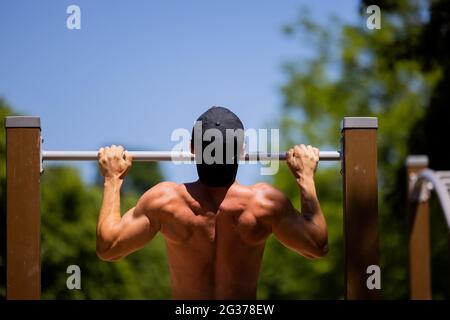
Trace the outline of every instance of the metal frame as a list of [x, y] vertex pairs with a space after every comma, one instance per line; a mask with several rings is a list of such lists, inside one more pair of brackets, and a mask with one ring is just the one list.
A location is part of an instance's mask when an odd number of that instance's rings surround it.
[[408, 192], [408, 209], [410, 213], [409, 236], [409, 268], [410, 290], [410, 298], [414, 300], [432, 300], [431, 279], [430, 229], [430, 223], [429, 219], [430, 211], [429, 199], [431, 190], [435, 190], [441, 204], [449, 228], [450, 230], [450, 171], [435, 171], [428, 168], [428, 157], [424, 155], [412, 155], [407, 157], [406, 161]]
[[[5, 124], [7, 140], [7, 299], [40, 299], [40, 175], [42, 162], [55, 160], [68, 161], [84, 160], [91, 161], [97, 159], [97, 151], [49, 151], [41, 149], [40, 121], [39, 117], [6, 117]], [[378, 199], [377, 176], [377, 147], [376, 136], [378, 124], [376, 117], [345, 117], [341, 123], [342, 142], [341, 151], [322, 151], [319, 160], [341, 161], [343, 180], [344, 241], [345, 245], [345, 299], [374, 299], [378, 297], [377, 290], [372, 290], [367, 287], [367, 268], [372, 265], [378, 265]], [[135, 161], [165, 161], [174, 160], [172, 152], [142, 151], [132, 151]], [[254, 154], [244, 156], [242, 160], [285, 160], [285, 154]], [[182, 160], [192, 160], [192, 154], [179, 154]]]
[[[421, 185], [426, 187], [428, 191], [434, 190], [438, 196], [440, 201], [443, 212], [447, 222], [450, 229], [450, 171], [436, 171], [429, 169], [425, 169], [419, 173], [416, 178], [415, 184], [418, 189]], [[412, 199], [416, 202], [421, 199]], [[428, 199], [425, 200], [428, 201]]]

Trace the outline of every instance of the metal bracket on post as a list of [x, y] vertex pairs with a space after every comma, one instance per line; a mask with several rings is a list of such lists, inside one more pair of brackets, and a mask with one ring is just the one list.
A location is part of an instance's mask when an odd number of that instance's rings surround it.
[[414, 173], [411, 173], [408, 178], [409, 180], [408, 189], [409, 192], [408, 197], [412, 202], [416, 202], [423, 203], [429, 201], [429, 200], [431, 196], [431, 192], [434, 188], [433, 184], [430, 182], [426, 181], [422, 181], [418, 183], [417, 184], [418, 176], [418, 175]]
[[[408, 174], [408, 199], [413, 202], [423, 203], [428, 201], [431, 196], [431, 192], [433, 189], [433, 184], [427, 181], [424, 181], [417, 183], [418, 177], [418, 173], [412, 172]], [[429, 164], [429, 160], [427, 156], [423, 155], [412, 155], [407, 157], [405, 164], [407, 168], [412, 167], [421, 167], [426, 168]]]

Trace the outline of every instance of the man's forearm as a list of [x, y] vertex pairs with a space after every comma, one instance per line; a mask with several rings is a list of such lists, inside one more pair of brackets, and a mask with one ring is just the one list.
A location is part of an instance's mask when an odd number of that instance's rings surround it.
[[97, 226], [97, 230], [98, 240], [104, 240], [107, 242], [111, 240], [114, 236], [115, 227], [121, 219], [120, 208], [120, 191], [123, 180], [116, 178], [106, 178], [104, 183], [104, 187], [102, 203], [99, 217]]
[[306, 218], [313, 218], [317, 216], [321, 216], [322, 214], [319, 201], [317, 197], [314, 180], [312, 174], [311, 176], [307, 175], [302, 175], [296, 179], [298, 186], [300, 190], [301, 208], [301, 212], [306, 215]]
[[325, 218], [322, 212], [316, 191], [313, 177], [312, 175], [297, 179], [297, 182], [300, 189], [301, 205], [301, 216], [306, 223], [308, 232], [311, 236], [318, 250], [320, 257], [328, 251], [328, 238]]

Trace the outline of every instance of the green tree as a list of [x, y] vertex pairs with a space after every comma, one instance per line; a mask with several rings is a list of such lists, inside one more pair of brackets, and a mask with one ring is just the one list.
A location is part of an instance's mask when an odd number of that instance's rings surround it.
[[[438, 70], [439, 76], [429, 95], [428, 103], [423, 104], [423, 117], [419, 118], [408, 133], [406, 144], [409, 154], [425, 154], [429, 156], [430, 162], [430, 167], [436, 170], [450, 170], [449, 151], [445, 148], [448, 144], [444, 139], [449, 137], [448, 129], [450, 125], [450, 32], [450, 2], [443, 0], [417, 1], [383, 1], [369, 1], [384, 8], [384, 14], [392, 21], [402, 21], [395, 35], [395, 42], [384, 48], [385, 54], [389, 54], [393, 61], [405, 61], [418, 63], [423, 74]], [[448, 273], [450, 262], [448, 236], [448, 227], [438, 200], [434, 195], [431, 200], [431, 232], [432, 276], [433, 299], [450, 298], [450, 283], [448, 279]], [[391, 212], [403, 212], [406, 186], [405, 168], [400, 165], [396, 173], [391, 191], [387, 196], [388, 202]], [[402, 215], [396, 215], [396, 219], [401, 219]], [[362, 3], [368, 4], [369, 0]]]
[[[288, 79], [282, 90], [284, 102], [280, 124], [287, 147], [301, 140], [325, 148], [339, 145], [339, 122], [345, 116], [378, 116], [380, 125], [378, 129], [381, 236], [381, 262], [383, 281], [382, 296], [388, 298], [404, 298], [408, 297], [407, 262], [407, 215], [405, 209], [404, 159], [409, 152], [417, 150], [416, 141], [421, 139], [424, 152], [441, 141], [449, 124], [448, 109], [448, 80], [443, 83], [448, 65], [448, 54], [437, 53], [430, 59], [426, 48], [432, 33], [436, 50], [448, 46], [448, 13], [448, 2], [440, 1], [403, 1], [370, 1], [370, 4], [378, 4], [382, 11], [382, 30], [367, 30], [365, 9], [368, 4], [361, 3], [361, 17], [357, 25], [344, 25], [334, 18], [328, 26], [321, 26], [311, 21], [305, 11], [292, 23], [285, 28], [286, 33], [295, 40], [310, 41], [313, 53], [307, 58], [302, 57], [285, 64], [284, 68]], [[339, 166], [321, 166], [317, 175], [318, 192], [329, 224], [330, 242], [330, 255], [323, 260], [310, 262], [279, 248], [277, 244], [269, 242], [262, 274], [260, 297], [310, 298], [339, 298], [343, 297], [342, 217]], [[286, 167], [274, 179], [275, 184], [298, 201], [297, 191]], [[427, 135], [416, 127], [429, 117], [433, 103], [441, 105], [434, 113], [443, 125], [436, 128], [436, 119], [429, 121]], [[441, 260], [446, 254], [442, 246], [435, 250], [434, 257]], [[442, 272], [435, 277], [441, 282], [449, 276]], [[438, 288], [435, 297], [441, 297], [445, 294]], [[422, 57], [417, 54], [416, 46], [423, 49]], [[430, 13], [431, 19], [426, 19], [426, 13]], [[407, 145], [412, 136], [414, 142]], [[434, 31], [428, 30], [434, 24]], [[289, 274], [285, 279], [281, 274]]]

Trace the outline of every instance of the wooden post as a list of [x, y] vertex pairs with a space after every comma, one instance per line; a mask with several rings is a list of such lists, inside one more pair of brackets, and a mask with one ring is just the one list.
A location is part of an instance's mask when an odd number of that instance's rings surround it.
[[377, 133], [378, 123], [377, 118], [367, 117], [345, 117], [342, 123], [342, 139], [343, 161], [342, 165], [343, 179], [343, 193], [345, 269], [345, 299], [378, 299], [378, 289], [368, 286], [367, 280], [374, 272], [369, 267], [379, 268], [378, 206], [377, 161]]
[[7, 299], [40, 299], [41, 284], [40, 245], [40, 186], [41, 150], [40, 119], [36, 117], [7, 117], [5, 121], [7, 152], [7, 258], [7, 276], [6, 293]]
[[[432, 298], [431, 291], [430, 249], [430, 232], [429, 209], [429, 201], [426, 197], [417, 202], [418, 199], [409, 199], [408, 203], [409, 215], [409, 267], [410, 289], [410, 298], [414, 300], [428, 300]], [[412, 191], [415, 176], [428, 167], [428, 158], [425, 156], [409, 156], [406, 161], [408, 193]]]

